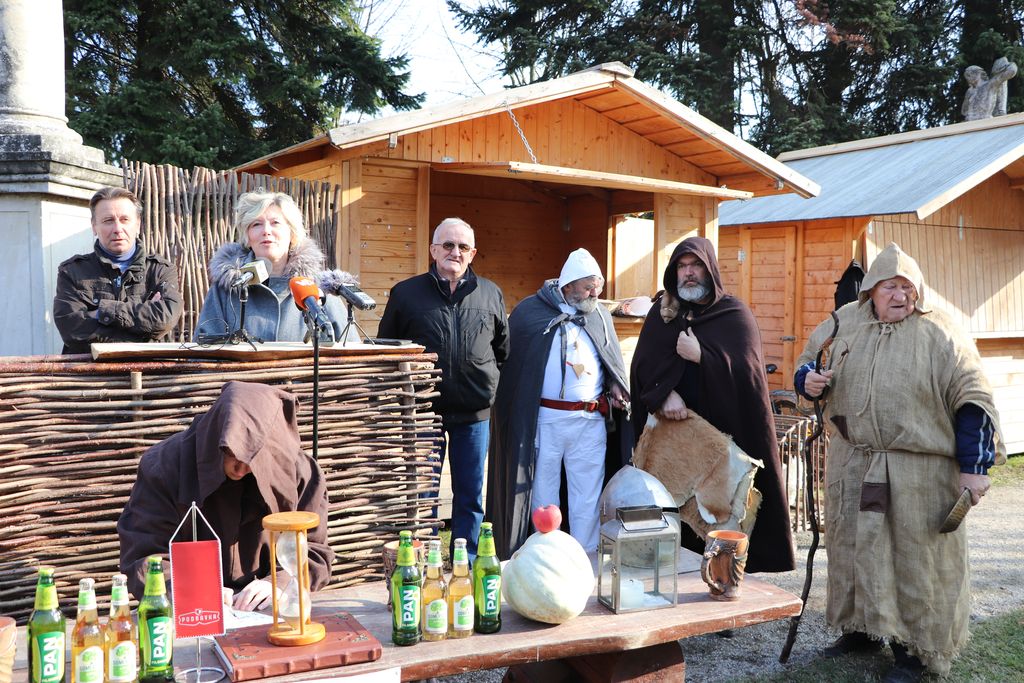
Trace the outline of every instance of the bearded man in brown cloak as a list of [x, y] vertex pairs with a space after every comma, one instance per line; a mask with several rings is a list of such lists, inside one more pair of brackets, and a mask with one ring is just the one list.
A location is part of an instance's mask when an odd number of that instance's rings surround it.
[[[765, 464], [758, 469], [753, 483], [763, 498], [751, 533], [746, 572], [784, 572], [795, 568], [794, 549], [758, 328], [749, 307], [724, 291], [713, 244], [703, 237], [691, 237], [681, 242], [670, 257], [663, 279], [665, 290], [646, 317], [633, 358], [630, 383], [632, 399], [634, 432], [638, 440], [650, 413], [669, 419], [685, 419], [691, 410], [731, 437], [748, 456]], [[682, 545], [702, 554], [706, 543], [685, 524], [682, 529]]]
[[220, 395], [207, 412], [195, 418], [189, 428], [150, 448], [141, 458], [137, 479], [117, 525], [120, 542], [120, 568], [128, 577], [129, 588], [137, 598], [142, 596], [148, 555], [167, 555], [171, 536], [194, 501], [219, 538], [225, 598], [236, 609], [248, 611], [271, 604], [270, 542], [261, 522], [266, 514], [290, 511], [307, 511], [319, 514], [320, 524], [308, 532], [307, 543], [311, 589], [318, 590], [329, 582], [334, 553], [327, 544], [328, 499], [325, 478], [318, 464], [302, 450], [297, 423], [298, 400], [290, 393], [262, 384], [232, 381], [225, 384]]
[[831, 367], [815, 373], [812, 361], [834, 327], [830, 319], [816, 328], [798, 362], [796, 389], [812, 399], [830, 385], [825, 416], [831, 434], [826, 471], [825, 519], [828, 536], [827, 622], [844, 633], [823, 655], [833, 657], [850, 652], [879, 650], [888, 638], [896, 663], [884, 681], [919, 681], [927, 668], [943, 676], [968, 636], [970, 596], [966, 524], [947, 534], [939, 530], [962, 490], [969, 489], [975, 505], [989, 488], [988, 468], [1006, 460], [990, 385], [984, 375], [975, 344], [947, 314], [926, 307], [924, 279], [916, 262], [892, 243], [873, 261], [860, 288], [859, 299], [838, 309], [839, 329], [830, 349]]

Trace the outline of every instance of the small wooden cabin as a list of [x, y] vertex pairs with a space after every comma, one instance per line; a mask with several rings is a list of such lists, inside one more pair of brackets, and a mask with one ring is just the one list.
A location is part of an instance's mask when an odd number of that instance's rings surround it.
[[821, 194], [809, 200], [780, 195], [721, 205], [719, 257], [730, 273], [729, 286], [752, 306], [762, 332], [767, 362], [777, 363], [781, 371], [770, 378], [776, 386], [791, 386], [794, 364], [812, 330], [832, 310], [835, 284], [853, 257], [867, 268], [876, 254], [893, 241], [917, 260], [923, 270], [929, 303], [953, 316], [974, 336], [994, 388], [1009, 452], [1024, 452], [1024, 113], [786, 153], [778, 160], [821, 184]]
[[[379, 302], [377, 310], [359, 316], [364, 328], [373, 335], [391, 285], [428, 269], [431, 231], [444, 217], [460, 216], [475, 228], [478, 251], [473, 268], [502, 287], [509, 308], [537, 290], [545, 279], [557, 276], [568, 253], [582, 245], [604, 266], [607, 298], [655, 293], [671, 250], [684, 237], [698, 233], [717, 241], [719, 201], [788, 192], [810, 197], [818, 191], [817, 185], [659, 91], [633, 78], [632, 70], [614, 62], [554, 80], [339, 128], [240, 166], [238, 170], [333, 182], [341, 186], [341, 216], [336, 261], [339, 267], [359, 275], [362, 287]], [[623, 216], [653, 211], [653, 232], [633, 230]], [[640, 324], [624, 322], [619, 337], [635, 336]], [[628, 283], [622, 293], [615, 284]]]

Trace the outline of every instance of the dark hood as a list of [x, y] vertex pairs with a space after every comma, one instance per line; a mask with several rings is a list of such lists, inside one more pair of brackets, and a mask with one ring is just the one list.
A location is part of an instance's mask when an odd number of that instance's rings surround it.
[[189, 430], [194, 438], [200, 502], [206, 500], [226, 479], [223, 469], [223, 448], [228, 448], [236, 458], [249, 466], [265, 501], [273, 507], [277, 503], [277, 509], [294, 509], [284, 501], [295, 501], [295, 490], [280, 489], [278, 483], [297, 481], [296, 468], [301, 447], [296, 418], [298, 400], [291, 394], [264, 384], [231, 381], [225, 384], [221, 394], [207, 413], [195, 419]]
[[679, 299], [677, 293], [678, 280], [677, 276], [676, 265], [680, 257], [688, 253], [692, 253], [700, 259], [705, 266], [711, 278], [713, 285], [713, 298], [709, 303], [701, 304], [702, 308], [710, 307], [719, 301], [726, 293], [722, 283], [719, 266], [713, 243], [704, 237], [694, 236], [684, 240], [674, 249], [664, 273], [663, 282], [665, 293], [662, 300], [664, 304], [675, 301], [675, 305], [689, 305]]

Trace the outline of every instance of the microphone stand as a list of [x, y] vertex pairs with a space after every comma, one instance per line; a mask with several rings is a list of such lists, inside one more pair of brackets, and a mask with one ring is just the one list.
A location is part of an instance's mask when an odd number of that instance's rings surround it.
[[319, 407], [319, 344], [320, 328], [311, 311], [303, 308], [303, 315], [309, 332], [312, 338], [313, 350], [313, 401], [312, 405], [313, 417], [312, 454], [314, 461], [318, 461], [318, 429]]
[[242, 285], [239, 293], [240, 313], [240, 317], [239, 328], [230, 334], [225, 343], [232, 344], [248, 343], [256, 352], [256, 343], [263, 343], [262, 339], [252, 336], [246, 331], [244, 326], [246, 313], [246, 307], [249, 296], [248, 286]]
[[347, 339], [350, 329], [354, 326], [357, 332], [360, 333], [360, 340], [365, 340], [370, 344], [376, 344], [365, 332], [354, 318], [353, 307], [352, 303], [346, 301], [347, 309], [347, 323], [341, 334], [341, 345], [344, 347], [347, 343]]

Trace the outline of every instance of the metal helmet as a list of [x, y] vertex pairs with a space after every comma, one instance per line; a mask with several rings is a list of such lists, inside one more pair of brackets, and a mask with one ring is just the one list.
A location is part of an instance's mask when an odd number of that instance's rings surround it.
[[677, 512], [677, 506], [673, 497], [666, 488], [656, 477], [632, 465], [625, 465], [608, 482], [599, 498], [599, 511], [601, 524], [615, 518], [617, 508], [626, 506], [655, 505], [672, 512]]

